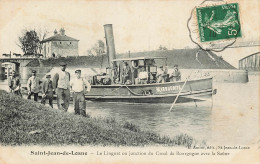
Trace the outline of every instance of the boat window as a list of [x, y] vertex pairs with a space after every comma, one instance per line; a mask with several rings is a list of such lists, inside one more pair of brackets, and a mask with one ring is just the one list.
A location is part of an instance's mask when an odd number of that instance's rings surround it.
[[139, 60], [139, 66], [144, 66], [144, 60]]
[[145, 61], [146, 65], [153, 65], [151, 66], [155, 65], [155, 60], [153, 59], [148, 59]]
[[150, 72], [157, 72], [157, 67], [155, 66], [151, 66], [150, 68]]

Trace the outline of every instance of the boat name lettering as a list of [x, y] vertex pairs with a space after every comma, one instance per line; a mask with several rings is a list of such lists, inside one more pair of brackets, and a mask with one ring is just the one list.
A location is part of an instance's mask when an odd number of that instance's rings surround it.
[[156, 91], [159, 92], [163, 92], [172, 91], [176, 91], [181, 89], [180, 85], [176, 86], [172, 86], [160, 87], [156, 87]]

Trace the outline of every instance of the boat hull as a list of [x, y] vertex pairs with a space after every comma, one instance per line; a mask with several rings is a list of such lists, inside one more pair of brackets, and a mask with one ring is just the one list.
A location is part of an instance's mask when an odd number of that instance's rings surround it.
[[[206, 78], [202, 79], [192, 80], [187, 81], [184, 86], [185, 81], [175, 82], [161, 83], [151, 84], [129, 85], [96, 85], [92, 86], [91, 91], [85, 95], [86, 100], [92, 101], [111, 102], [117, 102], [140, 103], [173, 103], [178, 94], [179, 95], [176, 103], [183, 103], [193, 101], [203, 101], [208, 99], [212, 96], [213, 92], [212, 83], [212, 78]], [[184, 88], [181, 90], [182, 86]]]

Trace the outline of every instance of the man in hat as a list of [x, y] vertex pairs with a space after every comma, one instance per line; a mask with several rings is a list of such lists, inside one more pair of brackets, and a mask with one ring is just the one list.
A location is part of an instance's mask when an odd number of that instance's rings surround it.
[[56, 92], [57, 96], [57, 101], [58, 109], [63, 110], [64, 110], [66, 113], [69, 107], [70, 97], [70, 76], [69, 72], [65, 71], [67, 66], [66, 63], [62, 62], [60, 63], [59, 63], [61, 70], [56, 73], [53, 78], [53, 87]]
[[174, 70], [173, 71], [169, 77], [169, 78], [171, 82], [180, 81], [181, 79], [181, 73], [179, 69], [178, 70], [178, 66], [176, 63], [174, 66]]
[[28, 95], [27, 99], [31, 99], [32, 94], [34, 97], [34, 101], [36, 101], [37, 103], [38, 98], [38, 94], [40, 90], [40, 80], [36, 75], [36, 71], [34, 70], [32, 70], [32, 76], [29, 78], [27, 83]]
[[130, 80], [131, 69], [127, 62], [124, 62], [124, 64], [122, 72], [122, 84], [125, 84], [127, 81], [128, 79], [130, 82], [131, 78]]
[[20, 96], [22, 97], [22, 95], [20, 91], [21, 84], [20, 81], [19, 77], [15, 71], [14, 71], [11, 76], [8, 77], [8, 84], [10, 92]]
[[157, 79], [157, 83], [165, 83], [166, 75], [167, 77], [167, 72], [165, 71], [163, 66], [160, 66], [160, 68], [157, 72], [157, 76], [156, 74]]
[[51, 75], [49, 74], [47, 74], [46, 77], [46, 81], [43, 82], [42, 89], [42, 99], [41, 103], [44, 104], [45, 104], [45, 103], [47, 99], [49, 100], [49, 104], [53, 109], [53, 90], [52, 81], [49, 79], [51, 79]]
[[116, 83], [118, 82], [119, 76], [118, 65], [117, 67], [116, 63], [113, 62], [112, 73], [113, 83], [117, 84]]
[[132, 75], [132, 81], [134, 84], [138, 84], [138, 80], [139, 78], [138, 77], [140, 73], [139, 70], [138, 60], [133, 60], [132, 63], [131, 71]]
[[[86, 116], [86, 105], [84, 93], [89, 92], [91, 88], [91, 86], [88, 81], [83, 79], [81, 76], [81, 70], [75, 70], [76, 78], [72, 80], [71, 80], [70, 84], [72, 89], [73, 97], [73, 101], [75, 113], [76, 114], [84, 116]], [[85, 90], [86, 88], [87, 86], [87, 90]]]

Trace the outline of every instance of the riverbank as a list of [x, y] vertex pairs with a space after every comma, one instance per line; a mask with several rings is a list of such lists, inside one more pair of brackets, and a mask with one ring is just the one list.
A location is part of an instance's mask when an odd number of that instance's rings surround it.
[[67, 113], [41, 105], [41, 104], [26, 100], [2, 90], [0, 90], [0, 121], [1, 125], [0, 134], [1, 132], [0, 141], [2, 145], [68, 145], [117, 146], [141, 146], [152, 145], [175, 146], [182, 146], [189, 147], [197, 143], [192, 137], [185, 134], [181, 134], [172, 138], [161, 136], [152, 132], [141, 130], [139, 127], [128, 122], [119, 122], [112, 118], [92, 118], [91, 116], [85, 117], [79, 116], [72, 113]]

